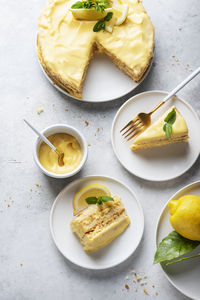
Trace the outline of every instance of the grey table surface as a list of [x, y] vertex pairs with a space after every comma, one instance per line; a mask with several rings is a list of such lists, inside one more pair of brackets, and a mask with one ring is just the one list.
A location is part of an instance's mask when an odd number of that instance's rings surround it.
[[[92, 300], [112, 299], [188, 299], [176, 290], [167, 280], [159, 265], [153, 266], [152, 262], [155, 249], [155, 232], [157, 220], [162, 208], [171, 195], [183, 186], [200, 179], [199, 158], [191, 169], [176, 180], [160, 183], [154, 183], [142, 180], [128, 173], [119, 163], [113, 153], [110, 138], [110, 133], [112, 121], [118, 109], [128, 97], [144, 91], [153, 90], [170, 90], [200, 64], [200, 0], [144, 0], [144, 4], [155, 26], [156, 34], [155, 57], [151, 71], [145, 81], [132, 93], [118, 101], [105, 104], [90, 104], [74, 101], [63, 95], [51, 86], [44, 76], [38, 64], [35, 51], [37, 18], [46, 0], [25, 1], [1, 0], [0, 37], [0, 53], [1, 63], [0, 82], [1, 86], [0, 125], [1, 146], [0, 151], [0, 184], [1, 188], [0, 209], [0, 299], [74, 299]], [[122, 180], [134, 190], [143, 207], [145, 219], [145, 229], [143, 239], [134, 255], [127, 261], [113, 269], [102, 272], [94, 272], [81, 269], [71, 264], [59, 253], [52, 240], [49, 227], [49, 212], [56, 195], [71, 181], [90, 174], [105, 174]], [[61, 122], [69, 124], [80, 129], [90, 144], [87, 164], [79, 174], [69, 179], [57, 180], [41, 174], [34, 163], [32, 153], [35, 137], [21, 120], [25, 117], [41, 129], [51, 124]], [[200, 116], [200, 77], [198, 77], [179, 93], [185, 100], [189, 102]], [[136, 293], [132, 283], [125, 279], [132, 269], [148, 276], [146, 288], [149, 294], [145, 294], [141, 286]], [[40, 105], [45, 109], [39, 116], [36, 111]], [[124, 287], [126, 282], [131, 286], [128, 292]], [[84, 126], [86, 121], [90, 122], [88, 126]], [[104, 128], [98, 132], [99, 126]], [[104, 155], [102, 160], [102, 150]]]

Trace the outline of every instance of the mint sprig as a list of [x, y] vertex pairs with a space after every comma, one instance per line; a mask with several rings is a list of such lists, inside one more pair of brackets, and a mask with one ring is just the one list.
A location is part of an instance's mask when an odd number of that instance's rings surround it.
[[169, 113], [168, 114], [164, 120], [165, 123], [164, 124], [163, 129], [167, 137], [167, 138], [171, 138], [172, 129], [172, 125], [173, 125], [176, 119], [176, 110], [174, 109]]
[[84, 200], [89, 204], [94, 204], [101, 205], [104, 203], [102, 202], [114, 201], [114, 199], [112, 197], [108, 196], [99, 196], [101, 197], [96, 198], [98, 197], [89, 197]]
[[106, 16], [101, 20], [100, 20], [94, 25], [93, 30], [95, 32], [97, 32], [101, 30], [101, 29], [105, 30], [106, 28], [106, 22], [110, 21], [113, 15], [113, 12], [108, 12]]
[[90, 9], [94, 9], [101, 12], [102, 13], [104, 13], [105, 9], [106, 8], [110, 6], [110, 2], [107, 0], [95, 0], [97, 1], [92, 0], [88, 0], [86, 1], [78, 1], [71, 6], [72, 9], [83, 9], [81, 8]]

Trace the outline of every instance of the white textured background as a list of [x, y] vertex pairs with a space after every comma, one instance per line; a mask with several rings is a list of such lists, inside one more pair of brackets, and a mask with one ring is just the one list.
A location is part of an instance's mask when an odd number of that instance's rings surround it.
[[[155, 249], [155, 231], [157, 219], [163, 206], [171, 195], [182, 187], [200, 178], [199, 159], [189, 171], [179, 178], [170, 182], [156, 183], [141, 180], [127, 173], [118, 162], [113, 153], [110, 140], [111, 123], [116, 112], [125, 99], [107, 104], [89, 104], [72, 101], [55, 90], [44, 77], [38, 64], [35, 51], [37, 18], [46, 0], [13, 1], [1, 0], [0, 35], [0, 83], [1, 87], [0, 122], [0, 136], [1, 140], [0, 153], [0, 207], [0, 299], [12, 300], [19, 299], [77, 300], [128, 299], [174, 299], [183, 300], [187, 299], [172, 287], [165, 277], [159, 265], [153, 266], [152, 262]], [[56, 196], [65, 185], [76, 178], [91, 174], [105, 174], [121, 179], [133, 189], [141, 202], [145, 217], [145, 232], [141, 243], [135, 254], [127, 261], [113, 270], [97, 273], [80, 269], [72, 265], [63, 258], [54, 245], [49, 232], [49, 211]], [[155, 89], [170, 90], [200, 64], [200, 0], [145, 0], [144, 5], [152, 19], [156, 30], [156, 46], [155, 59], [150, 74], [140, 87], [132, 94]], [[21, 120], [24, 116], [40, 129], [51, 124], [61, 122], [70, 124], [80, 129], [90, 143], [88, 161], [82, 172], [68, 180], [55, 180], [42, 175], [35, 165], [32, 156], [33, 144], [35, 137]], [[180, 96], [191, 104], [200, 116], [200, 76], [181, 91]], [[145, 295], [141, 286], [135, 294], [132, 282], [128, 292], [124, 290], [125, 278], [132, 268], [148, 276], [146, 288], [150, 296]], [[44, 106], [44, 111], [40, 116], [35, 112], [39, 106]], [[89, 126], [84, 126], [87, 119]], [[104, 127], [98, 132], [97, 127]], [[42, 187], [36, 187], [37, 182]], [[67, 104], [68, 111], [64, 111]], [[151, 288], [154, 283], [155, 289]]]

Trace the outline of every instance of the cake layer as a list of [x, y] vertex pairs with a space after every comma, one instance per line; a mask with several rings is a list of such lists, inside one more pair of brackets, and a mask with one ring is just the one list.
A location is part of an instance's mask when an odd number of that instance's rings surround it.
[[105, 31], [93, 32], [93, 27], [97, 21], [82, 21], [74, 19], [69, 9], [75, 1], [73, 0], [50, 0], [40, 16], [38, 24], [38, 56], [45, 71], [54, 82], [74, 96], [80, 98], [83, 86], [83, 82], [86, 74], [88, 65], [94, 51], [100, 51], [105, 53], [110, 56], [114, 63], [136, 81], [140, 80], [144, 74], [150, 63], [153, 55], [154, 41], [154, 28], [140, 1], [136, 0], [124, 0], [123, 3], [129, 4], [129, 12], [126, 20], [121, 26], [114, 26], [113, 32], [109, 33]]
[[106, 202], [101, 206], [95, 205], [91, 205], [85, 210], [73, 219], [70, 224], [72, 232], [74, 232], [78, 237], [80, 241], [83, 246], [84, 250], [89, 252], [94, 251], [108, 244], [124, 231], [131, 221], [126, 213], [120, 198], [116, 196], [113, 201]]

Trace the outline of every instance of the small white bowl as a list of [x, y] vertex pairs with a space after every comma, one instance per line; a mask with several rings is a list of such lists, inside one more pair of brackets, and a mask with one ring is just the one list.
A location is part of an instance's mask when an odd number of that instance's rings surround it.
[[45, 135], [47, 137], [54, 134], [59, 133], [65, 133], [74, 136], [77, 140], [78, 141], [83, 152], [83, 156], [81, 162], [76, 169], [69, 173], [63, 174], [58, 174], [51, 172], [50, 172], [44, 168], [40, 162], [38, 155], [39, 149], [42, 142], [42, 140], [38, 137], [36, 140], [34, 147], [34, 153], [33, 153], [36, 164], [44, 174], [54, 178], [66, 178], [70, 177], [74, 175], [80, 171], [84, 165], [86, 161], [88, 153], [88, 148], [87, 143], [83, 135], [76, 129], [75, 128], [68, 125], [62, 124], [56, 124], [48, 127], [44, 129], [41, 133]]

